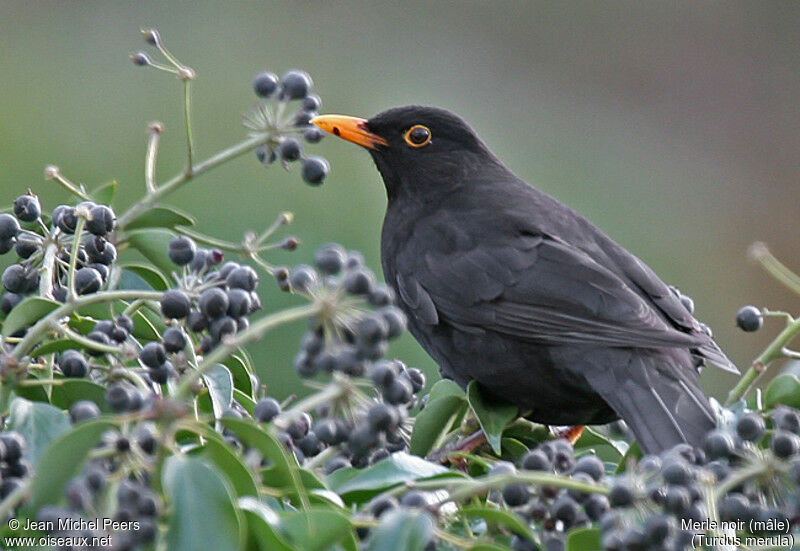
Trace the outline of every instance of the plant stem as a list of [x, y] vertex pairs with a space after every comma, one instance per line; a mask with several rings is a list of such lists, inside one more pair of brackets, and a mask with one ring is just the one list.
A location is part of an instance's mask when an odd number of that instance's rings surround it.
[[80, 240], [86, 220], [83, 216], [79, 216], [76, 226], [72, 243], [72, 247], [70, 254], [68, 273], [67, 279], [68, 287], [68, 299], [73, 301], [76, 299], [77, 295], [75, 287], [75, 274], [77, 262], [78, 252], [80, 249]]
[[237, 349], [259, 339], [266, 333], [277, 326], [314, 315], [319, 311], [319, 307], [315, 303], [276, 312], [264, 317], [255, 322], [247, 329], [237, 334], [231, 339], [221, 342], [217, 347], [204, 357], [195, 370], [188, 372], [178, 386], [175, 393], [175, 397], [185, 397], [190, 393], [191, 385], [207, 371], [230, 355]]
[[155, 177], [157, 156], [161, 130], [160, 124], [156, 123], [150, 126], [145, 160], [145, 182], [147, 193], [155, 192], [156, 188], [156, 181]]
[[71, 193], [84, 200], [88, 201], [90, 198], [86, 193], [77, 186], [71, 182], [62, 175], [59, 170], [56, 169], [52, 175], [52, 179], [54, 179], [66, 189]]
[[748, 391], [752, 385], [761, 374], [766, 371], [770, 363], [776, 359], [782, 357], [782, 350], [800, 331], [800, 318], [786, 325], [784, 329], [764, 350], [754, 361], [752, 365], [741, 378], [737, 384], [730, 392], [725, 403], [727, 407], [742, 398]]
[[124, 350], [120, 347], [102, 344], [86, 337], [72, 330], [67, 326], [60, 326], [57, 321], [53, 323], [53, 329], [61, 333], [71, 340], [80, 344], [84, 347], [106, 353], [117, 354], [123, 354]]
[[74, 301], [69, 301], [54, 310], [49, 314], [41, 319], [29, 329], [25, 336], [14, 348], [11, 356], [19, 360], [29, 353], [52, 328], [52, 324], [62, 318], [72, 314], [81, 308], [92, 304], [122, 300], [149, 299], [156, 300], [160, 299], [163, 293], [158, 291], [128, 290], [120, 290], [118, 291], [106, 291], [78, 297]]
[[179, 188], [193, 178], [223, 163], [246, 153], [269, 139], [269, 135], [259, 135], [245, 140], [210, 157], [194, 166], [191, 173], [182, 172], [148, 194], [132, 206], [118, 218], [118, 227], [124, 230], [126, 226], [138, 216], [158, 203], [163, 197]]
[[183, 96], [184, 118], [184, 122], [187, 147], [187, 161], [186, 174], [190, 177], [193, 173], [193, 166], [194, 148], [191, 118], [191, 79], [183, 79], [183, 88], [184, 92]]
[[52, 241], [48, 241], [45, 249], [42, 267], [40, 276], [39, 291], [40, 295], [44, 298], [53, 299], [53, 278], [55, 271], [55, 263], [58, 250], [58, 246], [51, 234]]
[[795, 293], [800, 295], [800, 277], [782, 263], [772, 254], [764, 243], [757, 242], [752, 244], [748, 250], [748, 255], [762, 266], [768, 273]]

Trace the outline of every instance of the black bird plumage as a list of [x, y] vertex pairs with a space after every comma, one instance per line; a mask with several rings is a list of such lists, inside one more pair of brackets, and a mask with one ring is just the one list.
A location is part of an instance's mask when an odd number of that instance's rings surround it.
[[[518, 405], [530, 420], [553, 425], [601, 424], [621, 418], [627, 422], [645, 452], [657, 452], [683, 442], [700, 446], [704, 434], [715, 425], [715, 415], [699, 384], [694, 358], [705, 359], [731, 372], [737, 370], [673, 292], [650, 268], [573, 210], [518, 178], [497, 158], [462, 119], [444, 109], [410, 106], [387, 110], [366, 121], [355, 119], [344, 121], [361, 133], [355, 139], [318, 120], [320, 127], [367, 146], [384, 180], [389, 200], [380, 243], [385, 280], [397, 290], [400, 306], [408, 314], [410, 331], [441, 368], [442, 375], [464, 385], [474, 378], [491, 394]], [[406, 133], [416, 124], [428, 129], [431, 142], [417, 148], [405, 140]]]

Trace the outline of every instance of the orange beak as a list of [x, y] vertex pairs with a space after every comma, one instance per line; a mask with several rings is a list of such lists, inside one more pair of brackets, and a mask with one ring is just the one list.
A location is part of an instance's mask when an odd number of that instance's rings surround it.
[[384, 146], [388, 146], [388, 142], [382, 137], [367, 130], [366, 125], [366, 119], [342, 115], [323, 115], [312, 118], [310, 122], [323, 130], [348, 141], [370, 149], [377, 149], [377, 145]]

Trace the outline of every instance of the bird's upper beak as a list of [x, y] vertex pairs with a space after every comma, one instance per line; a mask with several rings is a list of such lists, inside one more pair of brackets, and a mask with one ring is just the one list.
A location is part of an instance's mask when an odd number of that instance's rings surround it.
[[377, 149], [377, 145], [384, 146], [388, 146], [388, 142], [382, 137], [367, 130], [366, 123], [366, 119], [342, 115], [323, 115], [313, 118], [310, 122], [325, 131], [333, 134], [341, 138], [370, 149]]

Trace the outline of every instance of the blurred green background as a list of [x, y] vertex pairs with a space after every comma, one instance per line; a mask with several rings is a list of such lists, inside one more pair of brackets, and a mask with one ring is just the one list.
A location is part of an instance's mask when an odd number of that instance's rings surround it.
[[[435, 104], [461, 113], [514, 172], [583, 213], [696, 301], [698, 317], [712, 326], [720, 344], [743, 367], [780, 328], [776, 320], [754, 336], [736, 331], [733, 321], [737, 308], [745, 302], [800, 312], [800, 301], [745, 259], [745, 249], [754, 240], [764, 240], [785, 263], [800, 270], [797, 230], [800, 168], [800, 5], [796, 2], [400, 2], [287, 2], [283, 3], [203, 2], [5, 2], [0, 3], [0, 203], [8, 204], [29, 186], [41, 195], [46, 210], [67, 199], [67, 193], [41, 177], [45, 164], [58, 164], [69, 178], [92, 186], [115, 178], [123, 187], [118, 212], [142, 193], [146, 123], [157, 120], [165, 124], [158, 170], [162, 180], [180, 170], [184, 159], [179, 84], [167, 75], [132, 66], [127, 55], [144, 48], [138, 29], [151, 26], [159, 29], [168, 47], [199, 74], [194, 89], [195, 137], [201, 159], [242, 138], [241, 115], [253, 102], [250, 80], [258, 70], [300, 67], [312, 73], [325, 111], [369, 116], [391, 106], [412, 103]], [[275, 166], [265, 169], [250, 155], [199, 178], [167, 201], [197, 215], [200, 231], [237, 241], [245, 230], [263, 228], [281, 210], [297, 213], [291, 232], [304, 239], [299, 251], [273, 255], [274, 263], [307, 263], [318, 244], [333, 240], [364, 252], [371, 266], [379, 267], [378, 239], [385, 201], [384, 190], [367, 154], [338, 140], [326, 139], [312, 150], [328, 157], [334, 169], [326, 185], [313, 189]], [[303, 389], [290, 364], [303, 327], [295, 326], [277, 331], [251, 350], [271, 393], [282, 397]], [[408, 336], [391, 353], [434, 374], [434, 364]], [[260, 289], [267, 310], [298, 302], [265, 280]], [[735, 380], [707, 369], [703, 380], [708, 391], [721, 397]]]

